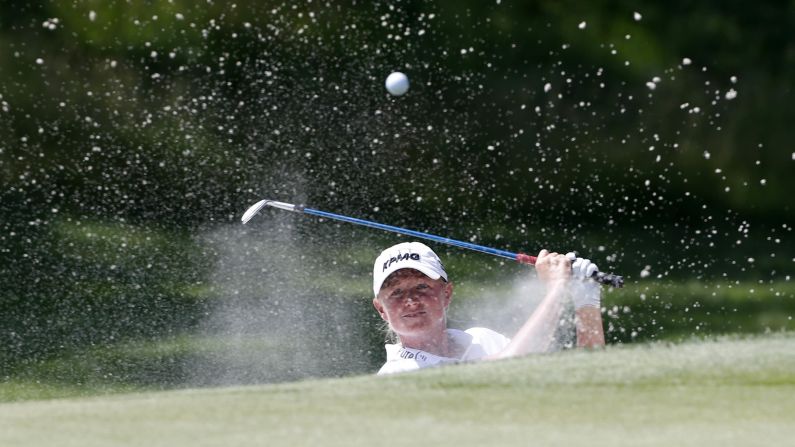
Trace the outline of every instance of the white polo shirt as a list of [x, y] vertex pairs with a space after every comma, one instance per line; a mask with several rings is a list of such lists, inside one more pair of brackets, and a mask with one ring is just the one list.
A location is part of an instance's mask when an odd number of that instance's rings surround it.
[[504, 349], [510, 341], [507, 337], [487, 328], [475, 327], [463, 331], [455, 329], [446, 329], [447, 333], [456, 345], [464, 347], [464, 352], [460, 358], [454, 358], [438, 356], [418, 349], [407, 348], [399, 344], [385, 344], [387, 356], [386, 362], [377, 373], [379, 375], [390, 374], [416, 370], [429, 367], [461, 362], [478, 360], [497, 353]]

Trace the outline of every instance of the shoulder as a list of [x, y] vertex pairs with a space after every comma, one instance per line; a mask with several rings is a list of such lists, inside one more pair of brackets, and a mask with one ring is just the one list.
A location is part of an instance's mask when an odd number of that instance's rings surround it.
[[493, 342], [502, 344], [506, 344], [511, 341], [502, 334], [487, 328], [481, 327], [474, 327], [463, 331], [473, 337], [471, 342], [480, 344]]
[[500, 352], [507, 346], [510, 341], [508, 338], [497, 332], [487, 328], [478, 327], [474, 327], [463, 331], [452, 329], [448, 329], [448, 333], [455, 339], [457, 344], [466, 348], [460, 359], [467, 361], [478, 360]]
[[481, 327], [474, 327], [464, 331], [472, 337], [472, 345], [479, 347], [478, 351], [480, 351], [479, 358], [496, 354], [503, 350], [510, 342], [510, 339], [499, 333], [490, 329]]

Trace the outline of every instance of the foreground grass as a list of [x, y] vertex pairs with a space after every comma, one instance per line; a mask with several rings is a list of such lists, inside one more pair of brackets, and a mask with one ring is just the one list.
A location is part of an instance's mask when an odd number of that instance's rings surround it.
[[795, 333], [740, 339], [722, 339], [717, 341], [640, 345], [593, 352], [573, 351], [493, 363], [456, 366], [390, 377], [366, 376], [265, 386], [157, 392], [0, 404], [0, 446], [78, 446], [139, 445], [158, 446], [263, 445], [549, 445], [784, 445], [795, 437], [792, 415], [795, 411]]

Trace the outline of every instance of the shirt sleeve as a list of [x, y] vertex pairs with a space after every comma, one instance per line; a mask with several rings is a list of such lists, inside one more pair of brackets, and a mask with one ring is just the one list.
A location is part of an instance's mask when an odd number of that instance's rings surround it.
[[480, 346], [485, 356], [493, 355], [501, 351], [510, 343], [510, 339], [499, 333], [488, 328], [474, 327], [464, 331], [473, 337], [472, 343]]

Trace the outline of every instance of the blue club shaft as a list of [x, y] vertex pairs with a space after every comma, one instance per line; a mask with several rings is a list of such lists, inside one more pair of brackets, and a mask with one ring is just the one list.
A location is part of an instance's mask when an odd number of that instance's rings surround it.
[[309, 208], [304, 208], [301, 210], [305, 213], [317, 216], [346, 222], [392, 232], [416, 237], [458, 247], [472, 250], [505, 258], [513, 260], [517, 260], [517, 253], [493, 248], [471, 243], [448, 238], [423, 232], [403, 228], [379, 223], [362, 219], [354, 218]]
[[[355, 218], [281, 202], [270, 200], [261, 200], [249, 208], [243, 215], [241, 221], [245, 224], [264, 207], [268, 206], [294, 212], [300, 212], [320, 217], [383, 230], [433, 241], [517, 261], [524, 264], [535, 265], [536, 257], [521, 253], [516, 253], [434, 235], [427, 233], [379, 223], [363, 219]], [[623, 276], [595, 271], [592, 276], [597, 282], [615, 287], [623, 287]]]

